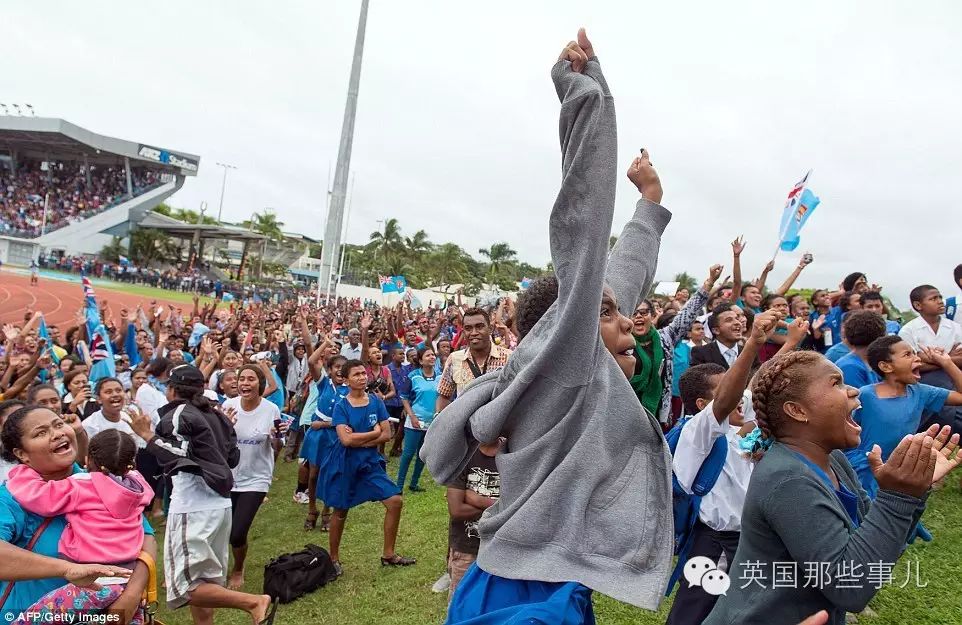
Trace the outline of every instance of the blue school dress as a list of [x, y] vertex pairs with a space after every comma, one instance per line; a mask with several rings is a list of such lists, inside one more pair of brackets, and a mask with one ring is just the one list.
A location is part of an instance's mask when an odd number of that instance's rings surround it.
[[[337, 439], [335, 429], [333, 427], [318, 429], [308, 428], [305, 434], [300, 453], [300, 458], [304, 459], [311, 465], [320, 466], [329, 452], [331, 444]], [[325, 376], [317, 383], [318, 395], [315, 412], [310, 422], [321, 421], [331, 422], [335, 404], [349, 392], [349, 388], [345, 384], [337, 387], [329, 377]]]
[[923, 412], [938, 412], [943, 406], [949, 394], [947, 389], [921, 384], [913, 384], [906, 387], [906, 394], [900, 397], [878, 398], [876, 385], [869, 385], [861, 388], [859, 398], [862, 406], [853, 414], [853, 418], [862, 428], [859, 446], [844, 452], [855, 470], [866, 493], [874, 500], [878, 491], [878, 486], [872, 473], [866, 455], [876, 443], [880, 446], [882, 461], [886, 460], [905, 435], [917, 433]]
[[470, 567], [458, 585], [449, 606], [446, 625], [595, 625], [595, 620], [591, 599], [591, 590], [578, 582], [548, 582], [508, 579], [489, 574], [474, 563]]
[[[375, 447], [359, 447], [345, 448], [337, 438], [322, 463], [317, 483], [317, 497], [333, 508], [345, 510], [369, 501], [382, 501], [400, 493], [399, 487], [386, 474], [386, 463]], [[375, 395], [368, 393], [368, 405], [356, 408], [346, 399], [337, 403], [334, 409], [332, 431], [339, 425], [347, 425], [357, 434], [371, 432], [377, 423], [387, 421], [389, 417], [383, 401]]]

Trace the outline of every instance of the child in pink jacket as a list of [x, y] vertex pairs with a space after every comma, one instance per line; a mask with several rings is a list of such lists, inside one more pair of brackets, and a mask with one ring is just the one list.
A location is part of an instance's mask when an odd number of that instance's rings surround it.
[[[153, 501], [154, 493], [142, 475], [134, 469], [136, 445], [132, 437], [117, 429], [101, 431], [90, 440], [88, 456], [88, 473], [76, 473], [65, 479], [46, 481], [29, 466], [21, 464], [11, 469], [8, 476], [7, 488], [25, 510], [45, 517], [65, 515], [67, 524], [59, 543], [61, 557], [75, 562], [112, 564], [132, 569], [139, 555], [143, 541], [143, 511]], [[94, 610], [109, 607], [122, 593], [124, 584], [108, 583], [97, 591], [68, 584], [45, 595], [28, 611], [41, 610], [53, 611]], [[140, 614], [131, 623], [142, 623]]]

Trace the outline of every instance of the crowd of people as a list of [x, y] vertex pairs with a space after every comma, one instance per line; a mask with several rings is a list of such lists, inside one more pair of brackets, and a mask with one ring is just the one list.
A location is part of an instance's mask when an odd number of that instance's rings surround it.
[[[152, 525], [166, 517], [164, 576], [170, 607], [189, 606], [194, 623], [212, 623], [214, 608], [244, 609], [256, 625], [273, 621], [273, 597], [243, 592], [250, 529], [272, 485], [277, 459], [300, 463], [291, 506], [305, 505], [304, 530], [326, 532], [335, 574], [363, 564], [345, 560], [342, 544], [368, 538], [350, 531], [349, 510], [373, 501], [385, 506], [381, 567], [415, 566], [422, 545], [398, 544], [405, 499], [422, 493], [425, 472], [445, 487], [449, 519], [447, 565], [435, 587], [449, 592], [448, 623], [594, 623], [593, 591], [652, 611], [679, 585], [667, 622], [688, 624], [845, 623], [848, 614], [862, 612], [883, 584], [854, 586], [840, 571], [895, 565], [911, 540], [932, 538], [921, 522], [929, 495], [962, 460], [957, 451], [962, 422], [962, 329], [938, 289], [924, 283], [910, 292], [913, 320], [891, 319], [881, 287], [854, 271], [835, 288], [803, 295], [791, 288], [814, 258], [806, 253], [776, 289], [766, 288], [773, 261], [752, 281], [742, 280], [743, 238], [732, 242], [731, 281], [718, 263], [695, 290], [681, 289], [671, 298], [649, 298], [662, 235], [670, 220], [659, 177], [645, 150], [629, 164], [627, 175], [640, 194], [634, 214], [609, 254], [617, 172], [614, 104], [595, 54], [583, 31], [563, 51], [551, 73], [561, 102], [562, 186], [548, 224], [554, 274], [537, 278], [517, 296], [483, 309], [450, 302], [422, 309], [340, 298], [316, 305], [297, 301], [214, 302], [183, 310], [151, 302], [135, 309], [100, 309], [117, 374], [98, 377], [85, 315], [62, 327], [44, 324], [41, 312], [27, 311], [22, 323], [3, 326], [0, 427], [6, 486], [0, 486], [0, 567], [7, 615], [60, 606], [120, 609], [133, 619], [157, 555]], [[798, 576], [791, 585], [774, 567], [781, 563], [801, 577], [813, 563], [829, 572], [815, 585]], [[400, 457], [396, 474], [387, 467], [392, 456]], [[962, 264], [952, 276], [962, 290]]]
[[[9, 236], [32, 238], [91, 217], [127, 199], [128, 193], [125, 168], [121, 166], [92, 166], [88, 176], [81, 163], [25, 160], [18, 164], [15, 171], [0, 164], [0, 232]], [[135, 196], [161, 183], [160, 173], [145, 167], [131, 167], [131, 179]], [[47, 201], [46, 218], [43, 212]]]

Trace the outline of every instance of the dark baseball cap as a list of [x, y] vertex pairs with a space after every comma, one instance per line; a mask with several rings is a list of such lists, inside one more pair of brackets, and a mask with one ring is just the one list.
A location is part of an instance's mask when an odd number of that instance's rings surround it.
[[206, 381], [201, 371], [192, 365], [180, 365], [171, 370], [169, 376], [169, 384], [174, 385], [186, 386], [203, 387]]

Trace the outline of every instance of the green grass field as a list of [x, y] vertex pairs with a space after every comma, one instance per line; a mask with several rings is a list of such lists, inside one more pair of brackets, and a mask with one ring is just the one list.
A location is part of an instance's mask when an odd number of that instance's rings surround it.
[[[423, 625], [444, 622], [447, 594], [433, 594], [429, 587], [444, 571], [448, 519], [442, 488], [425, 479], [426, 493], [406, 494], [397, 551], [419, 559], [414, 567], [394, 569], [379, 566], [384, 508], [379, 504], [365, 504], [351, 512], [341, 547], [345, 576], [314, 593], [278, 608], [277, 624], [319, 622], [345, 624]], [[962, 623], [962, 522], [959, 512], [962, 500], [956, 480], [949, 480], [951, 485], [932, 495], [924, 522], [936, 537], [933, 543], [912, 546], [893, 575], [898, 583], [906, 579], [904, 560], [918, 558], [922, 581], [929, 586], [917, 589], [914, 581], [904, 589], [886, 587], [872, 603], [878, 618], [860, 618], [860, 622], [875, 625], [940, 624]], [[274, 485], [251, 530], [245, 590], [256, 593], [261, 591], [264, 565], [276, 554], [298, 550], [309, 541], [327, 548], [327, 534], [302, 530], [306, 507], [291, 502], [296, 473], [296, 463], [278, 463]], [[599, 623], [607, 625], [643, 625], [664, 623], [669, 605], [667, 601], [658, 613], [646, 612], [595, 594], [595, 608]], [[162, 604], [159, 616], [167, 625], [190, 623], [189, 611], [168, 612]], [[222, 611], [216, 616], [219, 624], [249, 625], [247, 614]], [[396, 474], [397, 459], [392, 459], [388, 472]], [[162, 527], [158, 527], [158, 540], [162, 543]]]

